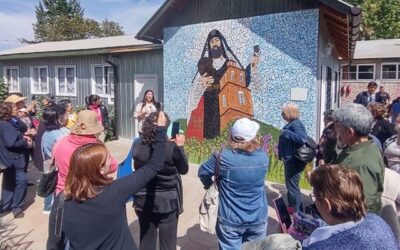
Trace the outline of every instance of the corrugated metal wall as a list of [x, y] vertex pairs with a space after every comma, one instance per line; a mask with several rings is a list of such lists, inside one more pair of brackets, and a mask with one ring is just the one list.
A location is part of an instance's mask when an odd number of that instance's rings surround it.
[[317, 1], [313, 0], [262, 0], [264, 1], [256, 0], [217, 0], [219, 1], [211, 0], [191, 0], [189, 4], [182, 9], [181, 11], [174, 13], [168, 23], [167, 27], [178, 26], [197, 23], [239, 18], [253, 16], [268, 14], [294, 11], [304, 9], [317, 8]]
[[[120, 72], [120, 89], [121, 95], [117, 99], [120, 105], [121, 109], [119, 112], [120, 121], [119, 128], [119, 135], [123, 138], [131, 138], [135, 135], [134, 127], [135, 129], [134, 123], [133, 112], [137, 103], [134, 100], [135, 93], [134, 92], [134, 74], [158, 74], [158, 101], [163, 102], [163, 58], [162, 49], [157, 50], [139, 52], [132, 54], [124, 54], [119, 57]], [[113, 62], [118, 62], [117, 59]]]
[[[158, 74], [159, 98], [162, 103], [163, 99], [163, 68], [162, 49], [154, 50], [132, 53], [120, 54], [116, 56], [110, 57], [110, 60], [116, 64], [119, 69], [118, 72], [120, 84], [120, 93], [116, 95], [115, 102], [118, 102], [120, 108], [119, 115], [119, 136], [123, 138], [132, 138], [134, 134], [134, 120], [132, 115], [135, 103], [134, 96], [134, 78], [135, 74]], [[19, 74], [20, 90], [23, 95], [31, 99], [30, 78], [30, 66], [48, 66], [49, 84], [50, 92], [56, 94], [55, 85], [55, 65], [74, 65], [76, 69], [77, 97], [70, 97], [56, 96], [57, 100], [69, 97], [75, 106], [80, 106], [85, 104], [84, 98], [92, 93], [91, 86], [91, 65], [96, 64], [106, 64], [105, 55], [90, 55], [92, 56], [60, 57], [14, 60], [4, 60], [0, 62], [0, 76], [4, 74], [3, 68], [7, 66], [19, 66]], [[107, 103], [107, 99], [103, 99], [104, 103]]]

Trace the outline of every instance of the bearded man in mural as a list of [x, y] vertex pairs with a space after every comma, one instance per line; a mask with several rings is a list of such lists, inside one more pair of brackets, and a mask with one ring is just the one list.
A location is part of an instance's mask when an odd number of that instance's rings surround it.
[[[248, 88], [256, 71], [259, 60], [260, 51], [258, 45], [254, 46], [254, 50], [251, 62], [245, 69], [236, 56], [229, 47], [224, 36], [218, 30], [214, 29], [209, 33], [202, 52], [201, 57], [197, 65], [198, 70], [192, 83], [192, 88], [189, 94], [188, 105], [187, 110], [190, 117], [188, 122], [187, 137], [194, 137], [198, 139], [211, 139], [220, 135], [221, 125], [220, 100], [219, 96], [221, 92], [221, 86], [220, 82], [226, 71], [229, 66], [234, 67], [243, 72], [243, 81], [242, 91], [236, 91], [242, 93], [246, 92], [250, 98], [250, 103], [243, 105], [244, 109], [236, 112], [242, 112], [245, 116], [252, 117], [253, 113], [251, 105], [251, 96]], [[228, 101], [228, 106], [231, 99], [224, 96], [224, 106]], [[240, 95], [237, 99], [240, 101]]]

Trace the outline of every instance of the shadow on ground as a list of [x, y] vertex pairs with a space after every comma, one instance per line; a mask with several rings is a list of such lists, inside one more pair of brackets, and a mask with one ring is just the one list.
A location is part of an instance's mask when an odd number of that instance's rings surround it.
[[30, 235], [33, 230], [31, 230], [25, 233], [16, 233], [17, 225], [14, 224], [12, 219], [8, 220], [4, 222], [2, 217], [1, 219], [0, 236], [0, 249], [3, 250], [24, 250], [31, 249], [31, 244], [32, 246], [33, 241], [29, 241], [25, 239]]

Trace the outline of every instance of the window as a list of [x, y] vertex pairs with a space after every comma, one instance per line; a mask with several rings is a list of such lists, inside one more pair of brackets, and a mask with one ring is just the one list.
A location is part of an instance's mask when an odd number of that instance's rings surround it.
[[371, 80], [375, 79], [375, 65], [371, 64], [362, 64], [358, 65], [350, 65], [342, 66], [342, 80]]
[[225, 107], [227, 106], [226, 96], [224, 94], [222, 97], [222, 106]]
[[233, 70], [231, 71], [230, 80], [233, 81], [235, 76], [235, 72]]
[[400, 79], [400, 64], [390, 63], [386, 63], [388, 64], [382, 64], [382, 79]]
[[10, 93], [13, 92], [19, 92], [19, 68], [17, 67], [5, 67], [4, 70], [4, 79], [6, 84], [8, 84], [8, 90]]
[[240, 105], [244, 105], [245, 104], [245, 100], [244, 93], [243, 91], [238, 91], [238, 97], [239, 103]]
[[31, 93], [34, 94], [47, 94], [49, 91], [48, 74], [48, 70], [47, 66], [35, 66], [30, 68], [30, 75]]
[[240, 83], [243, 83], [244, 81], [244, 74], [242, 73], [240, 73]]
[[93, 65], [92, 68], [92, 94], [96, 94], [104, 98], [110, 98], [108, 97], [114, 98], [114, 76], [113, 67], [109, 65]]
[[76, 96], [76, 77], [75, 66], [56, 66], [56, 94], [60, 96]]

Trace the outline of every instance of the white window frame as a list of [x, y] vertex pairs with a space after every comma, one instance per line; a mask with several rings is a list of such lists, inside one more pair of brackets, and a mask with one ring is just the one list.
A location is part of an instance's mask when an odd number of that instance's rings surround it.
[[[366, 63], [364, 64], [354, 64], [350, 66], [356, 66], [356, 79], [343, 79], [343, 68], [344, 66], [348, 66], [350, 65], [344, 64], [341, 65], [340, 78], [343, 81], [367, 81], [376, 80], [376, 63]], [[373, 78], [371, 79], [359, 79], [359, 66], [373, 66]]]
[[[386, 81], [390, 81], [393, 80], [391, 81], [399, 80], [400, 78], [400, 63], [394, 62], [386, 62], [381, 64], [381, 79]], [[385, 66], [386, 65], [396, 65], [396, 74], [395, 72], [396, 78], [383, 78], [383, 66]]]
[[[77, 74], [76, 69], [76, 65], [56, 65], [55, 68], [55, 83], [56, 95], [59, 96], [67, 96], [76, 97], [77, 95], [77, 85], [76, 76]], [[65, 72], [65, 81], [67, 84], [66, 77], [66, 68], [73, 68], [74, 70], [74, 93], [60, 93], [59, 86], [59, 84], [58, 69], [63, 68], [64, 68]]]
[[[113, 74], [115, 74], [114, 69], [111, 64], [92, 64], [91, 67], [91, 93], [99, 95], [102, 98], [107, 98], [109, 104], [113, 104], [112, 98], [111, 94], [100, 94], [96, 93], [96, 89], [95, 74], [95, 67], [102, 67], [102, 71], [103, 81], [102, 83], [104, 88], [105, 84], [105, 79], [104, 68], [107, 67], [111, 67], [113, 70]], [[115, 88], [115, 82], [113, 82], [114, 86], [114, 87]]]
[[222, 107], [224, 107], [224, 109], [227, 105], [226, 95], [222, 95]]
[[[31, 94], [45, 94], [49, 93], [49, 72], [47, 64], [42, 66], [31, 66], [30, 69], [30, 84]], [[42, 87], [40, 80], [40, 70], [42, 69], [46, 69], [46, 81], [47, 91], [41, 91], [41, 85]], [[37, 68], [38, 70], [38, 82], [40, 91], [34, 91], [33, 71], [35, 69], [33, 68]]]
[[236, 92], [238, 93], [238, 101], [239, 105], [245, 105], [246, 103], [244, 92], [240, 90], [241, 91]]
[[[19, 71], [19, 67], [17, 66], [5, 66], [3, 70], [3, 78], [4, 82], [8, 85], [8, 92], [11, 93], [20, 92], [20, 82]], [[16, 69], [17, 71], [17, 89], [10, 89], [10, 84], [7, 80], [7, 70], [10, 70], [12, 72], [13, 69]]]

